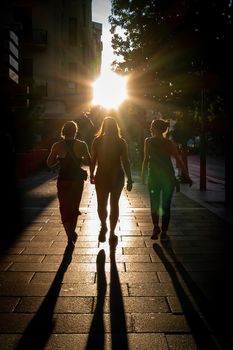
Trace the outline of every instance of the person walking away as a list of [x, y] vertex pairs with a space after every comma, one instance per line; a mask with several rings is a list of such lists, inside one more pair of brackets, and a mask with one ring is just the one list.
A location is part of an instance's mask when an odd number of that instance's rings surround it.
[[99, 234], [99, 241], [104, 242], [106, 238], [105, 236], [108, 230], [106, 222], [108, 214], [107, 209], [108, 200], [110, 196], [110, 235], [109, 242], [113, 241], [117, 241], [118, 238], [115, 234], [115, 229], [119, 215], [119, 201], [122, 190], [123, 189], [126, 175], [127, 179], [127, 190], [131, 191], [133, 182], [132, 180], [130, 163], [128, 155], [128, 146], [125, 140], [122, 138], [119, 126], [115, 119], [111, 117], [105, 117], [97, 134], [93, 141], [91, 148], [91, 166], [90, 175], [91, 183], [95, 184], [97, 198], [98, 214], [101, 224], [101, 228]]
[[[143, 184], [146, 184], [146, 179], [148, 176], [148, 187], [150, 200], [151, 214], [153, 225], [153, 233], [150, 239], [157, 239], [160, 233], [161, 233], [160, 239], [167, 239], [167, 233], [170, 220], [171, 202], [176, 182], [175, 173], [171, 158], [174, 157], [178, 166], [182, 171], [186, 178], [187, 182], [191, 187], [192, 183], [192, 179], [189, 176], [188, 171], [180, 156], [180, 155], [174, 142], [166, 138], [166, 133], [169, 127], [169, 123], [162, 119], [157, 119], [152, 121], [150, 129], [151, 133], [151, 137], [146, 138], [144, 142], [144, 158], [142, 164], [142, 168], [141, 175]], [[161, 215], [161, 228], [160, 230], [159, 221]], [[160, 203], [161, 205], [161, 214], [160, 211]]]
[[77, 239], [77, 235], [75, 231], [77, 223], [78, 217], [80, 215], [79, 206], [81, 201], [84, 185], [84, 177], [85, 173], [81, 167], [83, 163], [90, 165], [90, 155], [86, 142], [76, 139], [76, 135], [78, 130], [77, 124], [73, 121], [68, 121], [62, 126], [61, 133], [62, 140], [54, 143], [51, 148], [50, 152], [47, 159], [47, 164], [49, 168], [53, 168], [59, 164], [59, 171], [57, 181], [57, 191], [61, 220], [67, 236], [68, 242], [68, 246], [74, 246]]

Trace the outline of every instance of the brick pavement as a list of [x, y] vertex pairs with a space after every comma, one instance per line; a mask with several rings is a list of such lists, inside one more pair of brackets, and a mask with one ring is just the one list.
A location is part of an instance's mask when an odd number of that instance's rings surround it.
[[79, 219], [77, 228], [78, 238], [73, 254], [65, 251], [66, 239], [60, 220], [56, 191], [55, 177], [46, 173], [42, 177], [38, 177], [23, 187], [22, 206], [24, 225], [22, 231], [8, 249], [1, 254], [0, 265], [0, 350], [27, 349], [46, 349], [69, 350], [95, 349], [164, 350], [222, 349], [229, 348], [230, 331], [225, 318], [228, 313], [231, 297], [228, 293], [227, 279], [231, 273], [228, 258], [230, 254], [229, 235], [231, 227], [204, 207], [187, 197], [182, 193], [176, 193], [173, 199], [171, 223], [169, 231], [169, 242], [151, 241], [151, 223], [147, 189], [137, 181], [131, 193], [124, 191], [120, 201], [120, 216], [116, 232], [119, 238], [117, 247], [110, 247], [107, 239], [106, 243], [98, 243], [99, 222], [96, 211], [96, 198], [93, 185], [86, 183], [81, 204], [82, 214]]

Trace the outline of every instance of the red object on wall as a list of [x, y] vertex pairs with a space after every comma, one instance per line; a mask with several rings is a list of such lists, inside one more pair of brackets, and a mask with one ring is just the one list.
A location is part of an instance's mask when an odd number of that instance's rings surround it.
[[26, 178], [32, 175], [37, 171], [41, 169], [46, 166], [46, 161], [48, 154], [48, 149], [33, 149], [23, 153], [17, 154], [16, 159], [16, 179], [21, 179]]

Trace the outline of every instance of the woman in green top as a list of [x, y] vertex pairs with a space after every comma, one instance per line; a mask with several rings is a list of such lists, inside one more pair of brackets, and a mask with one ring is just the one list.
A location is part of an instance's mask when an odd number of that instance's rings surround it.
[[[172, 197], [176, 181], [173, 165], [171, 159], [173, 156], [176, 160], [177, 164], [182, 170], [190, 186], [192, 185], [192, 181], [175, 145], [171, 140], [164, 138], [169, 126], [169, 123], [162, 119], [157, 119], [152, 121], [150, 129], [152, 137], [145, 138], [144, 149], [144, 157], [142, 167], [142, 182], [146, 184], [146, 177], [148, 174], [148, 185], [151, 209], [151, 214], [154, 227], [151, 239], [157, 239], [160, 232], [161, 232], [161, 239], [166, 239], [170, 218], [170, 210]], [[160, 197], [161, 199], [161, 225], [161, 230], [159, 224]]]

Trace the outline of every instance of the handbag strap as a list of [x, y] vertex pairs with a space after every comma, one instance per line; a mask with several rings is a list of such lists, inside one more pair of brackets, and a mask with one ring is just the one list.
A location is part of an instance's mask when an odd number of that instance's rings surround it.
[[69, 144], [65, 141], [64, 142], [64, 143], [66, 146], [67, 151], [73, 160], [76, 164], [76, 166], [77, 164], [80, 168], [81, 166], [80, 162], [79, 164], [77, 158], [74, 153], [73, 148], [71, 148]]

